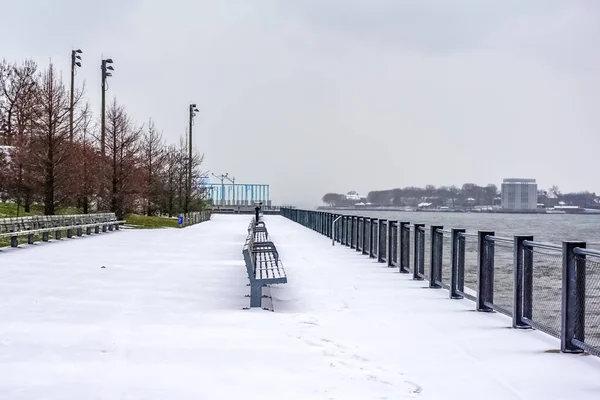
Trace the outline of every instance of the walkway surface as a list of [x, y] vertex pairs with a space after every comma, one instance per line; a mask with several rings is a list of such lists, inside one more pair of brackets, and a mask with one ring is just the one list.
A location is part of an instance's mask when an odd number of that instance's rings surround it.
[[275, 311], [241, 310], [249, 304], [246, 274], [241, 252], [250, 216], [214, 216], [210, 222], [181, 230], [128, 230], [0, 251], [0, 399], [411, 399], [600, 399], [600, 358], [556, 353], [560, 342], [542, 333], [509, 329], [510, 320], [502, 315], [475, 313], [472, 301], [448, 300], [446, 291], [425, 289], [425, 285], [341, 246], [332, 247], [328, 239], [279, 216], [264, 218], [288, 273], [289, 283], [271, 289]]

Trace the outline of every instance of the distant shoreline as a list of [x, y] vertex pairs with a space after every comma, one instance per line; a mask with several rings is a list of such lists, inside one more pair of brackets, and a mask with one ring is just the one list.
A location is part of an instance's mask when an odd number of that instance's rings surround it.
[[451, 213], [500, 214], [524, 214], [563, 215], [600, 215], [600, 210], [590, 209], [565, 210], [564, 212], [549, 212], [545, 209], [533, 210], [510, 210], [496, 209], [492, 210], [486, 209], [450, 210], [428, 209], [415, 209], [404, 207], [328, 207], [320, 206], [316, 210], [325, 211], [376, 211], [399, 212], [412, 212], [435, 213]]

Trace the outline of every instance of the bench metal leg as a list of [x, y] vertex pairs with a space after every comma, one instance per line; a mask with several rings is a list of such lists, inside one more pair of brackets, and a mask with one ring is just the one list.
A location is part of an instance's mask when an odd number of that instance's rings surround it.
[[56, 232], [55, 230], [55, 238], [56, 240], [60, 240], [62, 236], [62, 232], [61, 230], [57, 230]]
[[262, 284], [251, 284], [250, 289], [251, 287], [250, 302], [250, 307], [261, 307], [262, 305]]
[[11, 236], [11, 247], [16, 248], [14, 247], [18, 247], [18, 236]]
[[86, 233], [87, 235], [91, 235], [92, 233], [92, 227], [86, 227]]
[[78, 229], [77, 227], [77, 236], [82, 236], [83, 234], [83, 230], [80, 226]]
[[120, 228], [119, 224], [115, 224], [114, 226], [115, 230], [119, 230]]
[[95, 226], [95, 232], [97, 235], [100, 231], [100, 228], [97, 224], [97, 226]]
[[28, 237], [28, 244], [34, 244], [34, 234], [29, 234]]
[[73, 230], [71, 229], [67, 229], [67, 238], [72, 238], [73, 236]]
[[102, 225], [102, 232], [107, 232], [107, 226], [106, 225]]
[[43, 232], [42, 235], [42, 241], [44, 242], [48, 242], [49, 240], [49, 232]]
[[114, 225], [112, 224], [111, 223], [108, 227], [109, 232], [110, 231], [113, 231], [114, 229]]

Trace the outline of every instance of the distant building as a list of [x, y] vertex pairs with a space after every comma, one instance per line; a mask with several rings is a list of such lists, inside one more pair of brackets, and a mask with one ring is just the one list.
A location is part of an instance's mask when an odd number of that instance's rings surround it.
[[503, 209], [514, 210], [535, 210], [537, 207], [537, 184], [535, 179], [518, 179], [512, 178], [510, 179], [504, 179], [502, 185], [501, 205]]

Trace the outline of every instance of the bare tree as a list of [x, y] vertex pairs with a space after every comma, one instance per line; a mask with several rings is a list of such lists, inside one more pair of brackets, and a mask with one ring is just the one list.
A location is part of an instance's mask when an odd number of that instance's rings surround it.
[[146, 215], [150, 216], [154, 214], [155, 208], [160, 202], [160, 171], [162, 170], [165, 159], [165, 145], [161, 133], [156, 129], [152, 120], [150, 119], [148, 129], [144, 135], [142, 143], [142, 161], [145, 174]]
[[174, 145], [167, 146], [163, 171], [161, 176], [162, 184], [162, 212], [167, 214], [171, 217], [177, 212], [176, 208], [177, 194], [177, 179], [179, 164], [178, 159], [179, 157], [178, 148]]
[[69, 97], [62, 79], [56, 76], [54, 67], [51, 63], [48, 68], [40, 77], [39, 89], [36, 93], [37, 110], [33, 122], [33, 132], [30, 145], [34, 184], [37, 183], [42, 190], [45, 215], [54, 215], [58, 206], [66, 202], [74, 192], [74, 183], [72, 167], [68, 164], [71, 153], [69, 143]]
[[3, 60], [0, 64], [0, 88], [3, 98], [0, 104], [2, 110], [6, 145], [14, 145], [15, 127], [18, 133], [24, 133], [26, 125], [30, 122], [33, 103], [33, 94], [36, 90], [36, 77], [37, 66], [35, 62], [27, 60], [20, 65], [16, 64], [10, 64]]
[[138, 159], [140, 148], [140, 139], [142, 135], [142, 128], [135, 126], [122, 106], [118, 105], [115, 99], [107, 111], [106, 138], [106, 155], [110, 162], [110, 168], [107, 167], [109, 187], [110, 210], [116, 213], [118, 218], [123, 218], [127, 211], [131, 211], [136, 205], [136, 196], [141, 193], [139, 177], [140, 173]]

